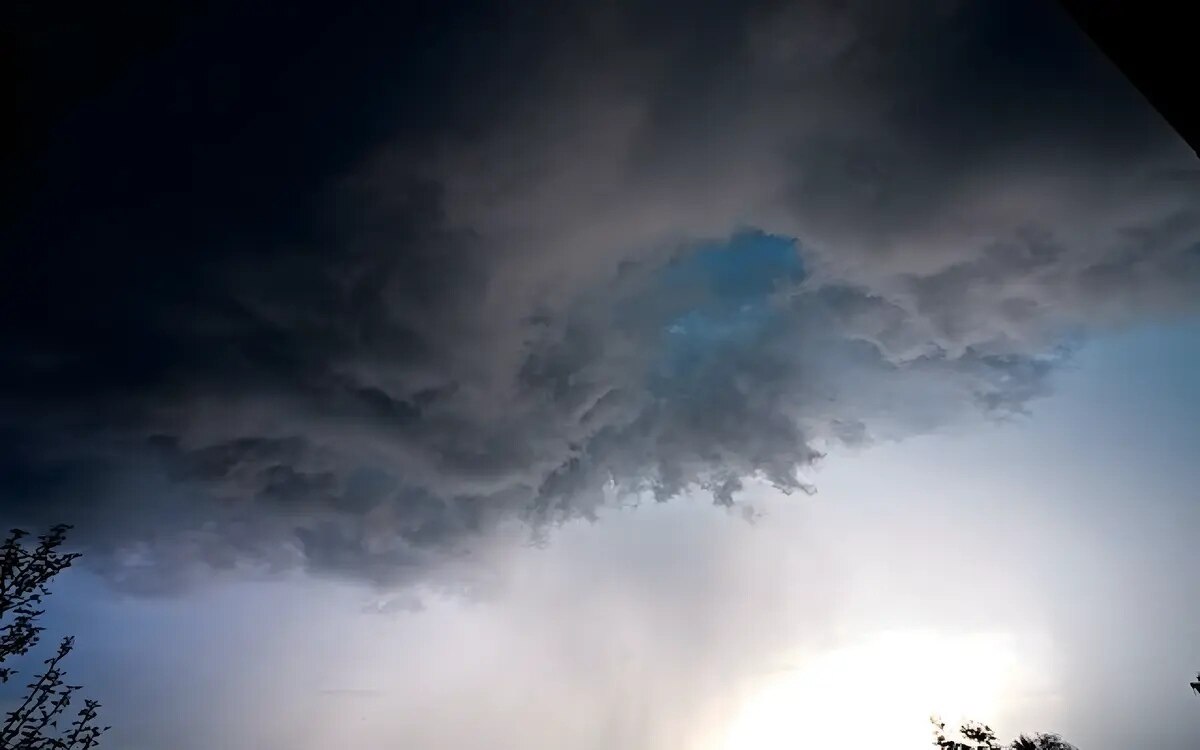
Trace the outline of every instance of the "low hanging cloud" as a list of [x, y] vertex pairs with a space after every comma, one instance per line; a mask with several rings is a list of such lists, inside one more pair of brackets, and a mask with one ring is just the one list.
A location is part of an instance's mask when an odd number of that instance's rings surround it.
[[6, 228], [4, 368], [0, 388], [4, 512], [19, 522], [76, 521], [91, 562], [131, 590], [175, 590], [221, 571], [306, 568], [394, 585], [470, 555], [473, 542], [499, 525], [520, 520], [536, 529], [593, 512], [616, 495], [668, 498], [698, 490], [732, 506], [747, 479], [765, 481], [786, 492], [812, 490], [804, 471], [827, 449], [930, 430], [972, 413], [1011, 415], [1047, 391], [1055, 367], [1081, 334], [1193, 310], [1200, 273], [1200, 174], [1188, 149], [1050, 3], [864, 2], [849, 3], [559, 6], [548, 13], [453, 5], [441, 11], [349, 9], [335, 22], [303, 7], [283, 22], [234, 11], [123, 72], [100, 98], [63, 123], [23, 216]]

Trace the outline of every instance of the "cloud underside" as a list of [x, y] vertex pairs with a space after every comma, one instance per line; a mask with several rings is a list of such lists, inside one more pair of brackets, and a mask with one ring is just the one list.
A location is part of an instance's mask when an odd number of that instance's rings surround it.
[[811, 490], [804, 471], [826, 450], [933, 429], [972, 414], [1011, 415], [1043, 393], [1070, 344], [1093, 330], [1193, 312], [1200, 269], [1200, 174], [1186, 148], [1049, 3], [865, 2], [720, 6], [677, 14], [668, 7], [563, 6], [534, 20], [517, 11], [455, 8], [452, 17], [348, 15], [311, 53], [302, 11], [293, 34], [228, 39], [218, 23], [200, 41], [225, 44], [230, 59], [214, 61], [185, 46], [111, 91], [62, 145], [27, 217], [10, 231], [22, 250], [8, 259], [1, 396], [5, 512], [22, 522], [75, 521], [94, 565], [132, 590], [172, 590], [223, 570], [309, 568], [390, 584], [414, 581], [450, 560], [467, 559], [476, 540], [509, 521], [544, 528], [622, 497], [668, 498], [696, 490], [732, 506], [746, 480], [765, 481], [786, 492]]

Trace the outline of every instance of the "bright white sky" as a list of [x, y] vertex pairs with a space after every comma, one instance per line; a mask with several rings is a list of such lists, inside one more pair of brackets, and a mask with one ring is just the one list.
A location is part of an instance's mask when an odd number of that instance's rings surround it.
[[105, 701], [115, 748], [306, 750], [332, 748], [762, 750], [928, 748], [930, 714], [977, 716], [1008, 734], [1055, 730], [1087, 750], [1186, 749], [1200, 742], [1200, 701], [1187, 692], [1187, 677], [1200, 666], [1200, 593], [1191, 563], [1200, 520], [1194, 447], [1200, 432], [1195, 366], [1200, 363], [1200, 337], [1194, 327], [1131, 333], [1092, 343], [1058, 380], [1057, 395], [1035, 404], [1031, 418], [1004, 426], [963, 425], [957, 431], [830, 457], [815, 476], [819, 495], [784, 498], [765, 488], [750, 491], [759, 515], [754, 524], [698, 500], [607, 513], [600, 521], [564, 527], [542, 548], [519, 544], [520, 534], [481, 552], [496, 575], [468, 595], [424, 591], [389, 614], [363, 613], [372, 595], [344, 583], [314, 581], [228, 586], [174, 601], [113, 600], [76, 573], [53, 603], [57, 626], [81, 633], [74, 676]]

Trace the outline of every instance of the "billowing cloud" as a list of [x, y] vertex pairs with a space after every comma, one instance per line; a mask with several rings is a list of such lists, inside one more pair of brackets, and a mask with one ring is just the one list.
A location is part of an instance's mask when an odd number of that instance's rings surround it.
[[511, 520], [541, 528], [631, 493], [665, 500], [695, 490], [731, 506], [749, 477], [790, 492], [811, 490], [804, 470], [827, 449], [930, 429], [971, 412], [1011, 414], [1042, 393], [1072, 340], [1092, 328], [1193, 311], [1200, 271], [1200, 173], [1186, 148], [1053, 7], [1043, 3], [858, 3], [558, 6], [549, 12], [457, 7], [431, 12], [349, 8], [336, 20], [302, 8], [285, 21], [231, 15], [133, 66], [56, 130], [26, 214], [7, 229], [1, 390], [5, 512], [21, 522], [77, 521], [94, 563], [131, 589], [172, 589], [220, 570], [306, 568], [393, 583], [469, 555], [474, 539]]

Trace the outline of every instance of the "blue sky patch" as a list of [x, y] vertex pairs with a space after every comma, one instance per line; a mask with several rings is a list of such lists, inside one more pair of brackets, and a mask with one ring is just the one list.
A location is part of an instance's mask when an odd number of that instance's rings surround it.
[[727, 242], [705, 246], [675, 260], [663, 269], [653, 292], [668, 301], [670, 311], [662, 327], [662, 357], [654, 376], [656, 391], [669, 393], [670, 388], [699, 378], [732, 351], [758, 341], [779, 317], [780, 311], [771, 303], [774, 294], [804, 280], [804, 267], [793, 239], [749, 230], [735, 235]]

